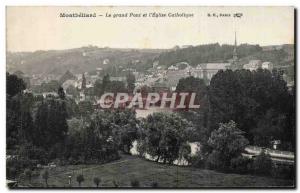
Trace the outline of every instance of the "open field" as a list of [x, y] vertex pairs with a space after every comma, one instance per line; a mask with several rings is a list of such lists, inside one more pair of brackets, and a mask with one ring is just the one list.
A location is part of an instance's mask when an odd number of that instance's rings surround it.
[[[75, 177], [79, 174], [83, 174], [85, 179], [81, 186], [82, 187], [96, 187], [92, 178], [97, 177], [101, 178], [101, 187], [114, 187], [113, 181], [115, 180], [118, 183], [119, 187], [130, 187], [130, 180], [135, 179], [140, 180], [140, 187], [151, 187], [151, 182], [157, 182], [159, 187], [188, 187], [192, 188], [203, 187], [264, 187], [293, 186], [293, 181], [246, 175], [230, 174], [226, 174], [209, 170], [206, 170], [189, 167], [180, 167], [160, 164], [132, 156], [125, 156], [123, 155], [121, 159], [113, 162], [101, 165], [81, 165], [57, 167], [50, 170], [50, 176], [48, 181], [49, 187], [70, 187], [68, 183], [68, 176], [72, 174], [71, 187], [78, 187], [79, 187]], [[32, 178], [31, 186], [38, 187], [46, 187], [44, 181], [41, 177]], [[27, 181], [22, 181], [20, 185], [28, 186]]]

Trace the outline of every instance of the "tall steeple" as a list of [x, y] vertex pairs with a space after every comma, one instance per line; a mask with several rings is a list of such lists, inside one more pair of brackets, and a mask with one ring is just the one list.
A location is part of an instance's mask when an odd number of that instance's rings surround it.
[[238, 61], [237, 48], [237, 43], [236, 30], [235, 33], [235, 39], [233, 53], [233, 65], [236, 67]]

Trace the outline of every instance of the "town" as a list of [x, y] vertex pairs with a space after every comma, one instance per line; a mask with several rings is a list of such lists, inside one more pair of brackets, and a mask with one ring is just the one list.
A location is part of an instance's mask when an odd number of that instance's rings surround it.
[[[178, 172], [184, 173], [192, 167], [193, 175], [204, 175], [202, 171], [218, 172], [226, 177], [232, 173], [238, 174], [241, 181], [245, 180], [255, 187], [266, 183], [271, 186], [294, 186], [295, 149], [294, 68], [294, 45], [263, 46], [246, 44], [238, 45], [236, 33], [233, 33], [233, 45], [210, 44], [194, 46], [190, 45], [176, 46], [170, 49], [120, 49], [90, 46], [63, 51], [38, 51], [31, 53], [8, 53], [7, 62], [7, 136], [7, 164], [8, 186], [12, 187], [89, 187], [93, 186], [106, 187], [169, 187], [166, 179], [175, 181], [176, 187], [199, 187], [190, 177], [179, 179]], [[153, 171], [145, 170], [145, 176], [157, 176], [152, 179], [145, 178], [138, 171], [154, 167]], [[169, 168], [161, 175], [155, 172], [168, 165]], [[216, 177], [215, 173], [206, 174], [212, 179]], [[255, 175], [256, 181], [250, 180], [250, 175]], [[109, 167], [111, 171], [104, 171], [103, 166]], [[121, 169], [124, 165], [132, 170]], [[206, 185], [212, 185], [210, 180]], [[230, 182], [229, 186], [236, 186]]]

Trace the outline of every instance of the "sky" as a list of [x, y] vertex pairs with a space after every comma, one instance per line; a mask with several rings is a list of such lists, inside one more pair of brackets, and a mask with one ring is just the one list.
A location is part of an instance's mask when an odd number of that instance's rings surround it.
[[[6, 43], [7, 51], [15, 52], [20, 51], [53, 50], [76, 48], [84, 46], [92, 45], [100, 47], [123, 48], [162, 48], [166, 49], [174, 47], [176, 45], [194, 45], [214, 43], [227, 44], [234, 44], [234, 34], [236, 30], [238, 44], [244, 43], [266, 45], [290, 44], [294, 43], [294, 7], [157, 7], [85, 7], [83, 6], [71, 7], [46, 6], [38, 7], [7, 6], [6, 9]], [[59, 17], [60, 13], [81, 13], [95, 13], [102, 16], [98, 16], [95, 18], [63, 18]], [[148, 14], [153, 12], [166, 14], [173, 13], [180, 13], [193, 14], [193, 17], [186, 18], [182, 17], [172, 17], [154, 18], [149, 16]], [[125, 14], [123, 13], [147, 14], [147, 17], [132, 17], [112, 18], [106, 17], [106, 14]], [[238, 18], [232, 16], [236, 13], [242, 13], [242, 17]], [[213, 14], [213, 12], [220, 17], [208, 17], [208, 14]], [[229, 17], [221, 17], [220, 13], [230, 15]]]

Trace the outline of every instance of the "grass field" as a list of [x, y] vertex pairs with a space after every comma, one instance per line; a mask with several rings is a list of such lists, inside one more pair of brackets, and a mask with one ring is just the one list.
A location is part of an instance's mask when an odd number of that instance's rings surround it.
[[[207, 170], [200, 169], [189, 167], [180, 167], [160, 164], [142, 159], [137, 157], [123, 155], [121, 159], [116, 161], [101, 165], [81, 165], [57, 167], [50, 170], [50, 176], [48, 181], [49, 187], [70, 187], [68, 183], [68, 176], [72, 175], [71, 186], [72, 187], [79, 187], [75, 177], [79, 174], [83, 174], [85, 179], [81, 186], [82, 187], [96, 187], [92, 178], [97, 177], [101, 178], [101, 187], [114, 187], [113, 183], [114, 179], [119, 185], [119, 187], [130, 187], [130, 182], [133, 178], [139, 180], [141, 187], [150, 187], [152, 182], [157, 182], [159, 187], [188, 187], [192, 188], [203, 187], [264, 187], [293, 186], [293, 181], [254, 176], [248, 175], [228, 174]], [[41, 177], [33, 177], [30, 186], [37, 187], [46, 187], [44, 181]], [[21, 182], [21, 185], [29, 186], [26, 180]]]

